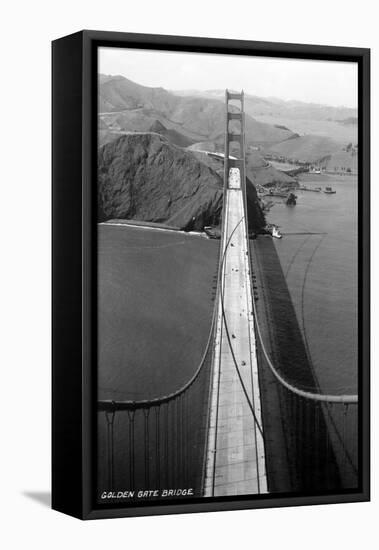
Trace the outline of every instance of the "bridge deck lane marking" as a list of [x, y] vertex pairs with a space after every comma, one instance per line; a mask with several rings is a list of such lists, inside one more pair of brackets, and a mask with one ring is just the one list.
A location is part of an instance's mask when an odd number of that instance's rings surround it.
[[[218, 307], [217, 330], [213, 370], [207, 464], [205, 484], [205, 496], [214, 496], [265, 493], [267, 489], [263, 440], [250, 409], [235, 367], [222, 316], [221, 295]], [[234, 233], [226, 251], [221, 283], [223, 288], [224, 308], [230, 337], [236, 361], [250, 400], [253, 405], [258, 421], [262, 426], [254, 328], [251, 298], [250, 271], [247, 253], [246, 227], [244, 221], [240, 222], [244, 215], [243, 199], [238, 169], [231, 169], [226, 199], [226, 212], [223, 243], [224, 247], [234, 229], [238, 226]]]

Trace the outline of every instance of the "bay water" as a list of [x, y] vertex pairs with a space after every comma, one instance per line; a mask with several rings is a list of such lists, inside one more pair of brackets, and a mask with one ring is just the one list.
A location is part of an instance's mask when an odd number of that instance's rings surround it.
[[[331, 176], [306, 174], [300, 182], [310, 188], [323, 187], [321, 192], [296, 190], [297, 202], [296, 206], [287, 206], [284, 200], [277, 199], [266, 217], [268, 222], [277, 224], [283, 236], [281, 240], [275, 239], [275, 244], [308, 351], [321, 389], [325, 393], [352, 394], [357, 392], [358, 286], [358, 185], [356, 176]], [[327, 185], [337, 192], [329, 195], [323, 192]]]

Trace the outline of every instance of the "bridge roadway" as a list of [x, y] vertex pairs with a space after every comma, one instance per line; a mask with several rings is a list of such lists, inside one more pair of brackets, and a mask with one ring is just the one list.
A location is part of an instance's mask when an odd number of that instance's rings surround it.
[[217, 496], [266, 493], [267, 486], [263, 437], [257, 424], [262, 427], [260, 397], [252, 305], [250, 270], [247, 252], [247, 241], [244, 208], [239, 169], [231, 167], [229, 174], [226, 201], [222, 256], [224, 260], [221, 278], [211, 390], [211, 401], [205, 481], [205, 496]]

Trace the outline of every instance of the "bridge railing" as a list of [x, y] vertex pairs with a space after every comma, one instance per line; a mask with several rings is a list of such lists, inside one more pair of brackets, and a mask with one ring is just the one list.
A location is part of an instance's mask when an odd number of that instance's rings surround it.
[[[325, 490], [339, 488], [355, 488], [358, 482], [358, 396], [354, 394], [334, 394], [322, 393], [315, 379], [314, 388], [305, 388], [287, 379], [280, 371], [268, 353], [265, 340], [261, 328], [254, 297], [253, 302], [253, 309], [257, 339], [257, 349], [261, 367], [267, 366], [277, 384], [284, 433], [292, 485], [299, 490]], [[252, 263], [250, 263], [252, 274], [254, 271]]]
[[209, 382], [213, 350], [214, 317], [205, 350], [200, 363], [191, 379], [176, 392], [155, 399], [134, 401], [99, 400], [97, 404], [99, 436], [99, 475], [101, 490], [109, 491], [125, 489], [136, 490], [149, 490], [165, 488], [193, 488], [196, 494], [201, 493], [206, 428]]

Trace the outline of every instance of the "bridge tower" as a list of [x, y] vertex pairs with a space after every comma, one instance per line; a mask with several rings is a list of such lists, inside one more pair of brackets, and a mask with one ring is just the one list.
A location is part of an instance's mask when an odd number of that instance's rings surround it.
[[[249, 233], [248, 225], [247, 204], [246, 177], [246, 156], [245, 133], [244, 91], [239, 92], [231, 92], [226, 88], [225, 95], [226, 117], [225, 142], [224, 179], [224, 192], [225, 194], [228, 186], [230, 169], [235, 167], [239, 170], [242, 195], [244, 206], [244, 211], [246, 214], [244, 222], [247, 236]], [[238, 156], [230, 155], [231, 149], [231, 145], [239, 145]], [[239, 107], [230, 103], [232, 100], [240, 102]], [[232, 122], [237, 120], [237, 124]]]
[[[237, 93], [226, 90], [225, 95], [226, 117], [225, 146], [224, 182], [227, 187], [229, 176], [229, 172], [230, 168], [238, 168], [240, 172], [240, 178], [242, 187], [246, 187], [245, 162], [245, 128], [244, 105], [244, 92]], [[231, 144], [235, 144], [236, 142], [239, 146], [239, 152], [237, 157], [234, 156], [230, 157]], [[229, 103], [234, 100], [240, 101], [240, 110], [231, 109], [229, 108], [234, 106]], [[239, 126], [234, 132], [232, 126], [234, 127]], [[237, 121], [237, 124], [233, 124], [233, 121]]]

